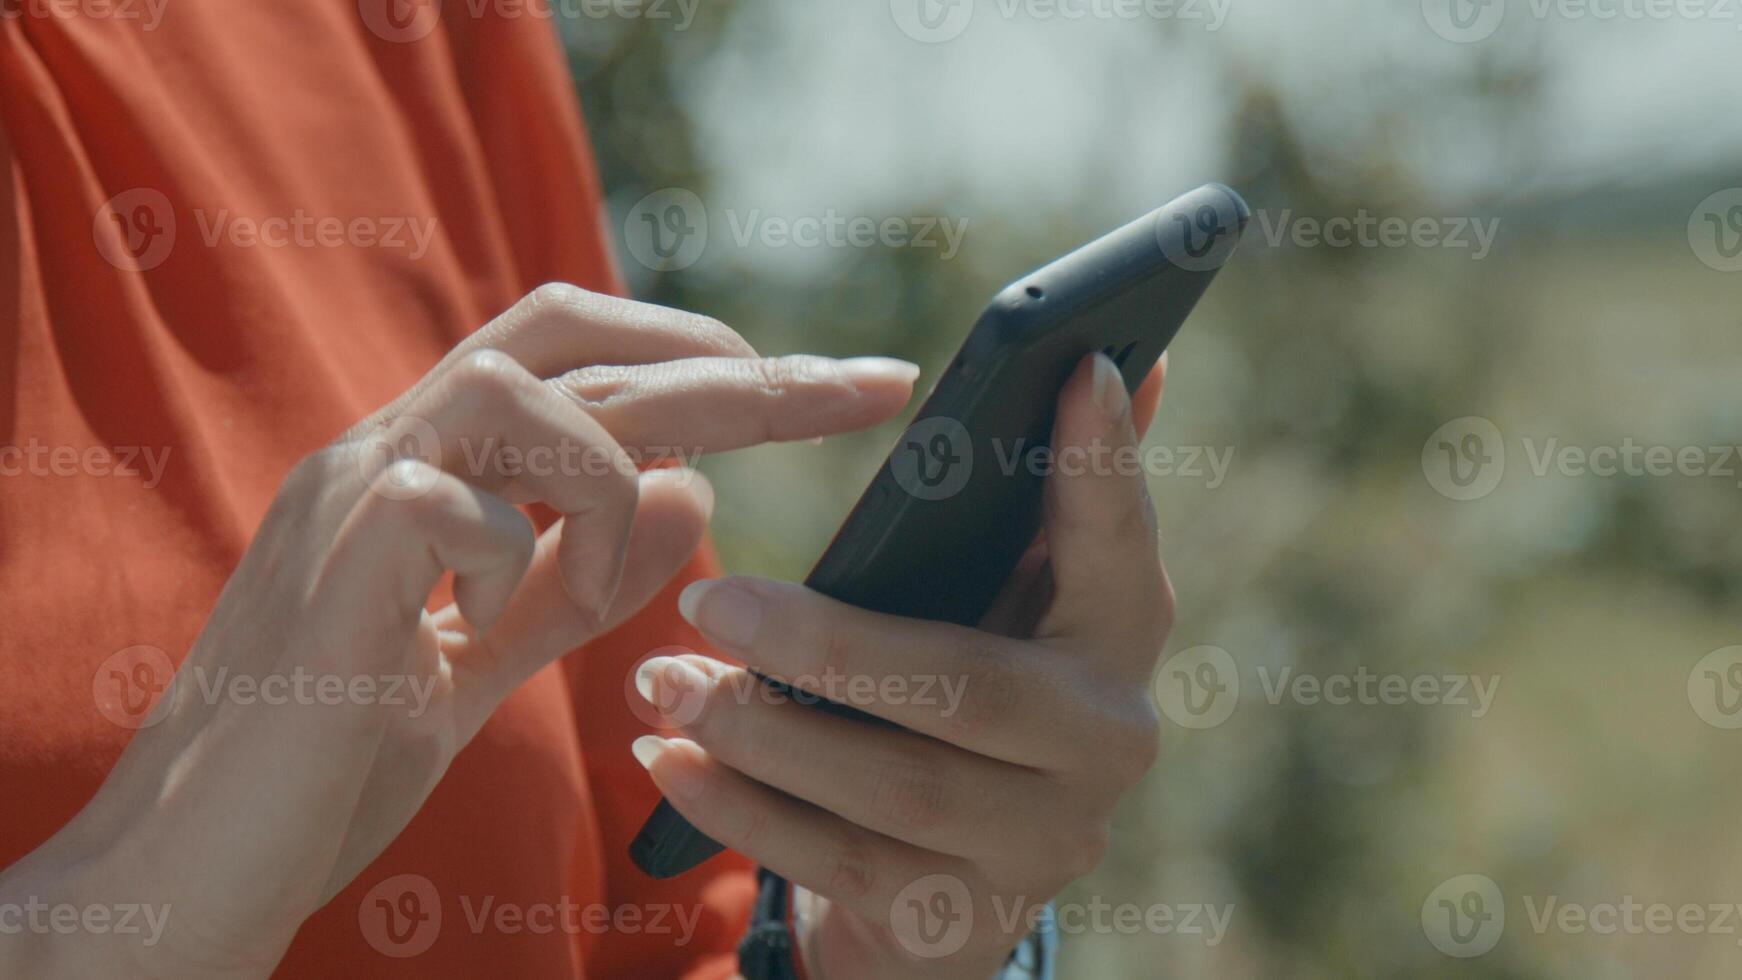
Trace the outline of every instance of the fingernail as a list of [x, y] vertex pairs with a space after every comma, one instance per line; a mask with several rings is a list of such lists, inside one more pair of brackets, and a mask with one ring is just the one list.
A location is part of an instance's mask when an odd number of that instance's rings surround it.
[[919, 377], [921, 370], [919, 366], [908, 361], [884, 357], [857, 357], [839, 361], [840, 369], [849, 382], [856, 386], [862, 383], [891, 382], [910, 384]]
[[596, 622], [602, 624], [609, 622], [611, 612], [620, 584], [620, 580], [615, 578], [594, 590], [597, 594], [592, 606], [593, 615]]
[[1130, 409], [1129, 395], [1119, 368], [1104, 354], [1096, 353], [1094, 357], [1092, 385], [1093, 400], [1104, 416], [1107, 423], [1111, 426], [1121, 422]]
[[727, 646], [748, 650], [756, 637], [761, 615], [761, 600], [746, 589], [723, 580], [704, 580], [693, 583], [683, 590], [678, 599], [680, 614], [712, 639]]
[[667, 739], [656, 735], [644, 735], [634, 740], [631, 747], [632, 753], [639, 764], [648, 769], [670, 743]]
[[[638, 693], [663, 714], [671, 716], [683, 706], [686, 695], [706, 692], [713, 681], [707, 674], [682, 660], [666, 656], [658, 656], [649, 659], [637, 670], [635, 682]], [[681, 724], [695, 719], [679, 719]]]
[[[692, 766], [669, 766], [659, 779], [670, 794], [680, 799], [692, 799], [699, 795], [702, 788], [700, 776]], [[673, 745], [672, 740], [656, 735], [645, 735], [636, 739], [631, 746], [632, 754], [641, 765], [650, 771], [654, 762]]]

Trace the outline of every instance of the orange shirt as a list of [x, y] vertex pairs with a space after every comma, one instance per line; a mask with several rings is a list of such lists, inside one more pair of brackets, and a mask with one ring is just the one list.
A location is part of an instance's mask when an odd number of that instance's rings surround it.
[[[545, 280], [618, 288], [602, 229], [599, 187], [552, 25], [520, 4], [448, 2], [438, 18], [394, 0], [119, 0], [85, 3], [0, 0], [0, 450], [0, 867], [12, 863], [61, 828], [92, 795], [133, 732], [114, 707], [157, 679], [101, 670], [117, 651], [153, 646], [179, 664], [292, 463], [407, 388], [458, 340]], [[286, 977], [570, 977], [726, 974], [753, 891], [748, 866], [729, 854], [671, 882], [653, 883], [628, 864], [624, 848], [658, 796], [628, 750], [645, 725], [632, 711], [625, 682], [633, 663], [658, 645], [700, 642], [674, 613], [677, 586], [712, 569], [706, 554], [631, 624], [539, 674], [511, 697], [459, 758], [411, 825], [354, 884], [304, 925], [277, 974]], [[369, 917], [379, 897], [409, 914], [441, 913], [435, 934]]]

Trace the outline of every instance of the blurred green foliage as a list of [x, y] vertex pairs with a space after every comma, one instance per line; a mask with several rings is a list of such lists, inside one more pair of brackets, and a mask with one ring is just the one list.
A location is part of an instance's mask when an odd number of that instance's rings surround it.
[[[1208, 643], [1232, 653], [1246, 689], [1231, 719], [1207, 731], [1164, 723], [1163, 760], [1121, 809], [1109, 861], [1063, 896], [1065, 902], [1233, 904], [1232, 926], [1220, 944], [1187, 935], [1092, 933], [1067, 938], [1065, 976], [1270, 977], [1711, 977], [1742, 974], [1735, 936], [1539, 933], [1524, 906], [1545, 900], [1719, 903], [1742, 899], [1742, 859], [1729, 825], [1739, 794], [1723, 760], [1738, 736], [1707, 725], [1689, 708], [1688, 671], [1707, 652], [1735, 641], [1742, 545], [1735, 528], [1736, 478], [1534, 476], [1523, 440], [1711, 447], [1737, 443], [1736, 369], [1742, 362], [1737, 282], [1697, 261], [1685, 231], [1691, 210], [1734, 179], [1665, 166], [1618, 182], [1545, 174], [1535, 134], [1551, 122], [1541, 100], [1556, 68], [1536, 32], [1451, 56], [1377, 60], [1370, 71], [1341, 70], [1303, 98], [1234, 50], [1192, 98], [1218, 93], [1221, 178], [1246, 194], [1261, 218], [1176, 345], [1153, 445], [1226, 447], [1235, 457], [1225, 484], [1170, 475], [1151, 478], [1181, 613], [1166, 654]], [[1034, 207], [1015, 199], [976, 210], [964, 254], [951, 261], [905, 248], [837, 249], [790, 277], [716, 233], [704, 262], [666, 274], [624, 263], [643, 299], [719, 315], [765, 352], [886, 353], [919, 361], [934, 378], [986, 298], [1007, 280], [1104, 230], [1096, 208]], [[723, 58], [779, 58], [758, 26], [786, 14], [771, 1], [705, 3], [686, 31], [644, 21], [588, 21], [568, 31], [571, 57], [620, 236], [626, 211], [647, 192], [681, 186], [709, 199], [719, 179], [694, 112], [696, 65]], [[706, 462], [720, 490], [717, 543], [734, 570], [800, 578], [891, 444], [900, 422], [819, 445], [772, 446]], [[1501, 687], [1489, 715], [1445, 705], [1268, 704], [1253, 671], [1499, 675]], [[1487, 257], [1449, 249], [1300, 247], [1269, 242], [1262, 222], [1362, 212], [1499, 219], [1501, 232]], [[1468, 872], [1499, 881], [1508, 904], [1505, 936], [1491, 953], [1466, 960], [1444, 956], [1424, 938], [1422, 903], [1439, 882]], [[1461, 503], [1437, 493], [1424, 475], [1423, 446], [1439, 426], [1466, 415], [1492, 419], [1506, 437], [1507, 475], [1491, 496]], [[1404, 146], [1434, 128], [1490, 146], [1485, 165], [1514, 191], [1458, 197]], [[1085, 80], [1088, 97], [1133, 99], [1147, 124], [1166, 130], [1182, 100]], [[776, 118], [811, 79], [789, 76], [738, 111]], [[890, 214], [963, 214], [966, 198], [895, 200]], [[1157, 26], [1155, 58], [1222, 41]], [[907, 132], [871, 132], [865, 142], [902, 145]], [[1106, 132], [1107, 152], [1123, 152], [1124, 131]], [[936, 107], [912, 105], [914, 133]], [[1189, 187], [1157, 188], [1150, 207]], [[1092, 189], [1095, 174], [1059, 175]], [[908, 146], [920, 168], [929, 148]]]

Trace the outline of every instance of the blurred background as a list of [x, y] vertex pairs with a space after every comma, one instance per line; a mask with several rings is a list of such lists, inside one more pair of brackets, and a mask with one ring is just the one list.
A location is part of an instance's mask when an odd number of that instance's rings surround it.
[[[1736, 108], [1742, 13], [1730, 0], [1405, 0], [1389, 4], [1271, 0], [665, 0], [608, 15], [569, 3], [563, 29], [605, 180], [621, 262], [638, 297], [720, 316], [766, 353], [891, 354], [920, 362], [933, 381], [987, 298], [1006, 281], [1210, 179], [1236, 186], [1257, 212], [1242, 246], [1174, 345], [1163, 408], [1146, 444], [1174, 451], [1150, 476], [1180, 614], [1155, 684], [1165, 730], [1161, 762], [1121, 809], [1109, 860], [1066, 893], [1065, 977], [1713, 977], [1742, 975], [1741, 650], [1738, 638], [1742, 411], [1742, 119]], [[802, 578], [900, 431], [900, 421], [872, 433], [713, 458], [703, 466], [719, 487], [718, 546], [734, 571]], [[854, 218], [878, 223], [876, 236], [846, 234]], [[1353, 697], [1326, 701], [1340, 677]]]

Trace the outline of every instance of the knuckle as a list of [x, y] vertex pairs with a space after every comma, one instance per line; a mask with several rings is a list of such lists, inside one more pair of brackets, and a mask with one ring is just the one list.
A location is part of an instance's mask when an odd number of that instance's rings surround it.
[[589, 303], [594, 293], [570, 282], [552, 281], [540, 285], [527, 295], [526, 301], [537, 311], [558, 313], [573, 312]]
[[995, 650], [982, 643], [970, 643], [963, 647], [963, 673], [964, 695], [948, 718], [948, 728], [953, 735], [963, 738], [977, 738], [995, 730], [1018, 710], [1021, 697], [1019, 673], [1010, 661], [1011, 655], [1008, 651]]
[[803, 358], [798, 357], [760, 358], [749, 363], [750, 378], [758, 394], [766, 399], [777, 400], [786, 398], [796, 386], [805, 380], [806, 370], [802, 365]]
[[517, 403], [528, 377], [527, 372], [509, 356], [497, 350], [487, 348], [469, 353], [454, 373], [455, 383], [461, 395], [477, 407], [499, 410], [513, 406]]
[[727, 356], [753, 357], [756, 353], [749, 343], [736, 331], [719, 319], [709, 315], [677, 310], [682, 315], [684, 329], [704, 346], [717, 350]]
[[597, 409], [609, 407], [611, 403], [631, 390], [631, 371], [622, 366], [610, 365], [589, 365], [571, 370], [552, 383], [556, 389], [585, 409]]
[[871, 793], [870, 808], [877, 816], [903, 830], [923, 830], [937, 827], [948, 814], [946, 784], [938, 765], [913, 753], [901, 756], [882, 760], [875, 764], [869, 783]]
[[708, 314], [690, 314], [692, 329], [697, 333], [728, 342], [735, 341], [742, 343], [742, 338], [721, 320]]
[[1058, 853], [1061, 857], [1064, 870], [1072, 880], [1088, 875], [1098, 868], [1106, 856], [1110, 842], [1110, 829], [1103, 823], [1093, 823], [1087, 826], [1074, 827], [1059, 843]]
[[875, 894], [877, 886], [876, 863], [865, 840], [855, 835], [843, 834], [830, 846], [824, 859], [821, 876], [825, 895], [848, 904], [863, 903]]
[[1121, 791], [1137, 783], [1149, 772], [1158, 759], [1161, 734], [1160, 724], [1154, 708], [1145, 696], [1138, 699], [1141, 703], [1132, 712], [1133, 717], [1121, 724], [1119, 733], [1108, 741], [1114, 750], [1106, 756], [1111, 771]]
[[[371, 492], [363, 504], [370, 518], [376, 520], [396, 520], [408, 524], [425, 515], [453, 506], [454, 485], [444, 477], [443, 471], [419, 459], [405, 458], [390, 462], [371, 479]], [[425, 488], [413, 495], [403, 492], [408, 488]]]

